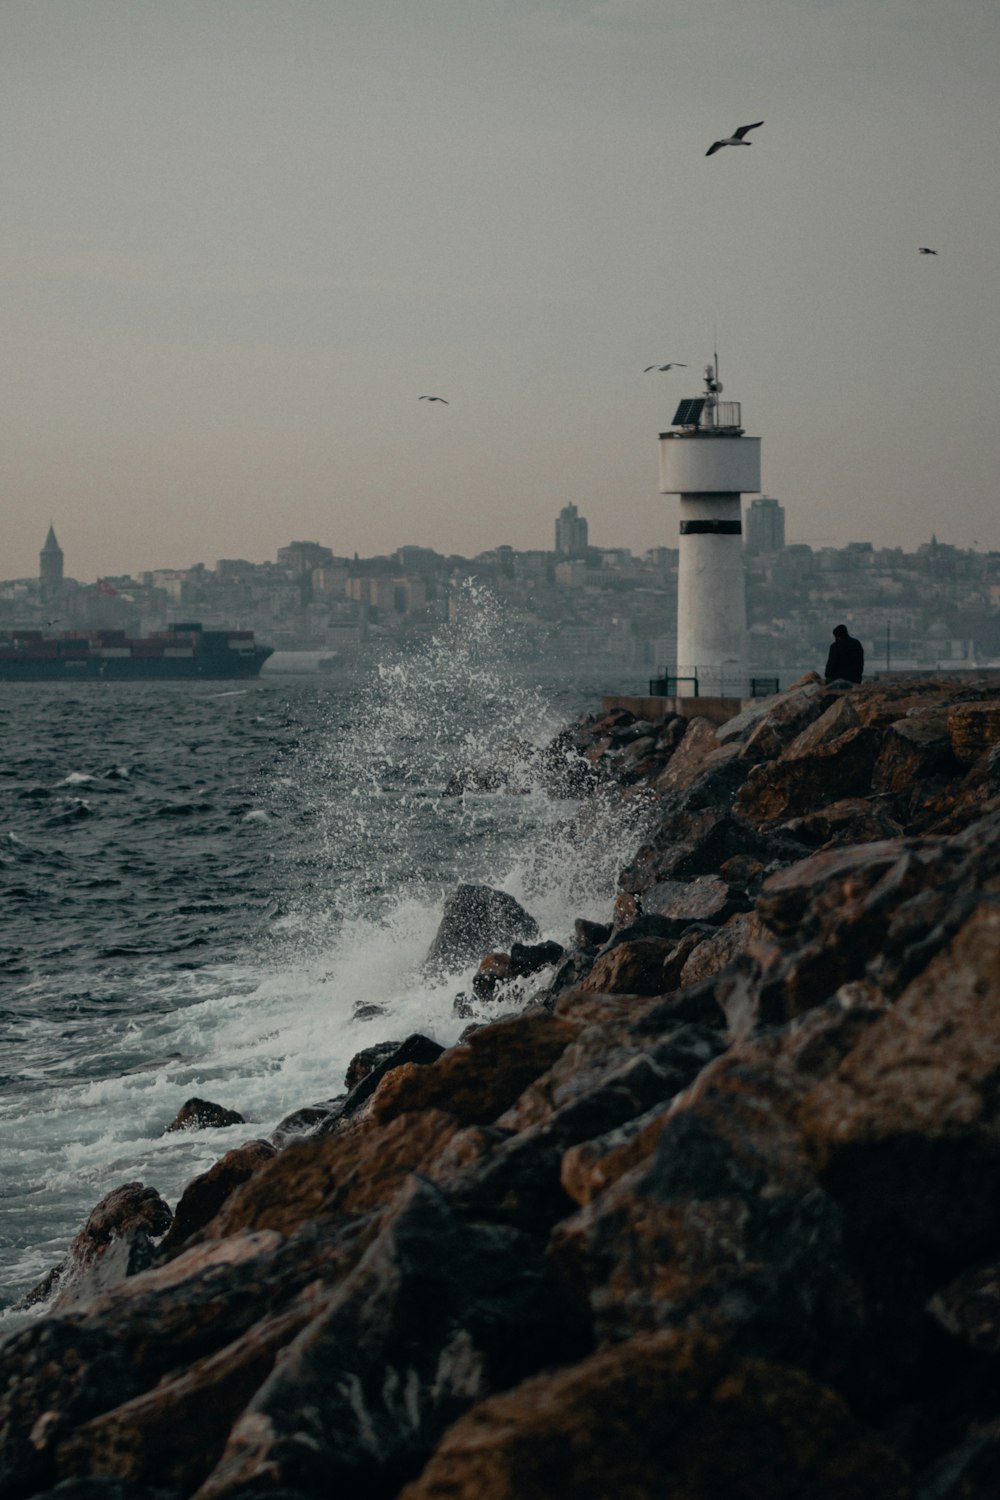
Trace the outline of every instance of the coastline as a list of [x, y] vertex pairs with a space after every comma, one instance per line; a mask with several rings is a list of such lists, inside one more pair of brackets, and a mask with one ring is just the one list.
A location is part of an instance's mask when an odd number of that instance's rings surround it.
[[122, 1196], [83, 1231], [49, 1308], [0, 1345], [9, 1377], [0, 1401], [0, 1482], [12, 1500], [91, 1478], [87, 1494], [135, 1500], [361, 1493], [383, 1497], [681, 1495], [917, 1496], [942, 1500], [986, 1496], [1000, 1460], [1000, 1206], [995, 1201], [1000, 1024], [1000, 699], [995, 683], [934, 677], [831, 686], [812, 676], [722, 725], [670, 715], [651, 723], [618, 708], [566, 730], [552, 749], [576, 796], [584, 778], [649, 802], [654, 829], [626, 868], [606, 924], [580, 922], [555, 966], [513, 973], [504, 949], [481, 971], [499, 1016], [444, 1051], [411, 1037], [358, 1064], [343, 1096], [302, 1110], [271, 1137], [230, 1151], [170, 1209], [147, 1187]]

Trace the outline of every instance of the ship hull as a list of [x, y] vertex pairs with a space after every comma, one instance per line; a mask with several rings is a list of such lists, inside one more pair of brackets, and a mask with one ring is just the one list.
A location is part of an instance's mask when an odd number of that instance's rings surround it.
[[113, 659], [10, 661], [0, 660], [0, 682], [53, 682], [219, 680], [251, 679], [258, 677], [265, 661], [272, 653], [269, 649], [260, 648], [253, 653], [241, 653], [238, 660], [186, 659], [173, 661], [132, 659]]
[[40, 630], [16, 630], [0, 644], [0, 682], [174, 681], [181, 680], [241, 680], [257, 678], [265, 661], [273, 654], [272, 648], [255, 642], [251, 631], [205, 631], [198, 622], [173, 626], [158, 635], [136, 639], [126, 638], [124, 631], [73, 632], [47, 638]]

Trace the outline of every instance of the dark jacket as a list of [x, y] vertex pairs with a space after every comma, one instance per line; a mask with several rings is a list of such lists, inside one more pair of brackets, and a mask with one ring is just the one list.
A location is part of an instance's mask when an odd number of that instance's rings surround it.
[[830, 648], [824, 675], [826, 681], [843, 680], [858, 683], [862, 680], [864, 665], [864, 651], [861, 642], [849, 635], [835, 638]]

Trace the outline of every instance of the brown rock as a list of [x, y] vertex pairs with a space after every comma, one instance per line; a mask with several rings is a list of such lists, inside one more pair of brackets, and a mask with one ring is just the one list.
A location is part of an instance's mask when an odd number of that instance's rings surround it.
[[834, 1074], [818, 1084], [803, 1103], [800, 1119], [817, 1164], [838, 1194], [865, 1204], [872, 1219], [890, 1219], [896, 1231], [936, 1254], [970, 1260], [992, 1248], [1000, 1231], [1000, 1203], [993, 1188], [1000, 1165], [1000, 1145], [996, 1133], [996, 1082], [1000, 1068], [1000, 907], [985, 903], [973, 910], [957, 935], [902, 994], [888, 1013], [866, 1029]]
[[825, 912], [842, 910], [849, 903], [864, 898], [904, 856], [910, 846], [903, 839], [893, 839], [839, 849], [824, 850], [773, 875], [765, 881], [757, 902], [757, 911], [768, 928], [781, 939], [793, 944], [801, 934], [808, 916], [812, 932], [820, 925]]
[[928, 1312], [946, 1331], [968, 1348], [995, 1357], [1000, 1355], [1000, 1262], [995, 1257], [984, 1263], [965, 1270], [931, 1298], [928, 1304]]
[[488, 1124], [511, 1105], [532, 1080], [548, 1069], [580, 1029], [569, 1020], [536, 1007], [477, 1029], [462, 1043], [445, 1051], [437, 1061], [424, 1067], [404, 1066], [387, 1075], [376, 1091], [371, 1104], [373, 1118], [382, 1124], [399, 1114], [432, 1109], [445, 1110], [460, 1124]]
[[206, 1476], [220, 1456], [232, 1424], [273, 1367], [277, 1354], [323, 1307], [323, 1298], [315, 1288], [286, 1312], [259, 1320], [242, 1338], [151, 1390], [80, 1426], [57, 1450], [58, 1473], [63, 1476], [112, 1475], [135, 1484], [179, 1487], [189, 1494]]
[[834, 741], [849, 730], [858, 726], [861, 721], [851, 698], [841, 692], [817, 717], [797, 734], [786, 747], [786, 754], [790, 759], [810, 753], [822, 745]]
[[658, 790], [683, 789], [691, 785], [704, 768], [704, 763], [708, 755], [720, 746], [711, 720], [699, 716], [689, 721], [687, 729], [679, 745], [674, 751], [665, 769], [655, 780], [654, 785]]
[[172, 1223], [159, 1248], [162, 1255], [168, 1258], [178, 1253], [182, 1245], [213, 1219], [229, 1196], [251, 1176], [261, 1165], [277, 1154], [274, 1146], [263, 1140], [255, 1140], [228, 1152], [207, 1171], [188, 1183], [176, 1207]]
[[[631, 925], [643, 911], [643, 905], [639, 896], [631, 892], [621, 891], [616, 895], [613, 907], [613, 927], [620, 929]], [[611, 935], [609, 931], [604, 941]]]
[[666, 1124], [670, 1105], [664, 1105], [622, 1125], [607, 1134], [572, 1146], [563, 1153], [561, 1165], [561, 1185], [568, 1196], [581, 1206], [589, 1203], [650, 1156]]
[[744, 755], [751, 761], [776, 759], [803, 729], [819, 717], [831, 699], [829, 690], [817, 684], [808, 684], [797, 690], [779, 695], [760, 723], [749, 733], [744, 746]]
[[645, 912], [653, 913], [687, 922], [722, 923], [735, 911], [736, 903], [727, 882], [717, 875], [702, 875], [688, 881], [670, 880], [659, 882], [644, 893], [643, 904]]
[[734, 810], [758, 826], [809, 813], [823, 803], [847, 796], [862, 795], [870, 790], [872, 772], [878, 751], [878, 737], [875, 731], [862, 727], [849, 731], [830, 743], [821, 745], [808, 754], [755, 765], [735, 797]]
[[679, 977], [679, 985], [686, 986], [699, 983], [717, 974], [747, 948], [748, 943], [760, 935], [763, 925], [757, 913], [741, 913], [732, 917], [714, 933], [703, 938], [694, 948], [684, 964]]
[[617, 992], [649, 996], [661, 994], [671, 987], [668, 966], [676, 945], [667, 938], [641, 938], [633, 941], [624, 941], [607, 951], [598, 955], [590, 972], [580, 985], [579, 989], [613, 993]]
[[970, 764], [989, 751], [1000, 739], [1000, 699], [951, 705], [947, 711], [947, 728], [954, 753], [958, 760], [966, 764]]
[[903, 827], [891, 816], [883, 801], [870, 797], [841, 798], [803, 816], [790, 819], [779, 826], [782, 830], [806, 845], [851, 844], [869, 843], [899, 837], [903, 832]]
[[889, 794], [907, 792], [919, 781], [930, 776], [955, 774], [959, 769], [952, 747], [948, 713], [943, 707], [932, 706], [896, 721], [887, 728], [872, 776], [873, 792]]
[[[365, 1118], [338, 1133], [299, 1140], [257, 1168], [253, 1175], [225, 1201], [219, 1213], [200, 1230], [200, 1238], [226, 1237], [242, 1231], [274, 1229], [286, 1235], [311, 1220], [332, 1215], [360, 1215], [386, 1206], [412, 1172], [420, 1170], [441, 1150], [459, 1125], [453, 1114], [425, 1106], [419, 1114], [395, 1116], [383, 1121]], [[430, 1067], [418, 1067], [416, 1073], [430, 1072]], [[404, 1069], [385, 1075], [389, 1081]]]
[[169, 1207], [156, 1190], [139, 1182], [131, 1182], [112, 1190], [92, 1210], [85, 1224], [71, 1243], [69, 1255], [70, 1273], [86, 1269], [103, 1256], [112, 1242], [135, 1230], [140, 1230], [154, 1237], [164, 1234], [169, 1227], [172, 1216]]
[[173, 1120], [166, 1128], [165, 1133], [185, 1130], [219, 1128], [245, 1123], [244, 1117], [236, 1111], [232, 1111], [212, 1102], [194, 1097], [184, 1103]]
[[447, 1432], [420, 1478], [405, 1487], [399, 1500], [607, 1500], [612, 1495], [627, 1500], [784, 1500], [801, 1495], [814, 1500], [907, 1500], [913, 1493], [905, 1467], [876, 1436], [866, 1431], [834, 1393], [795, 1370], [761, 1360], [726, 1361], [717, 1342], [678, 1331], [634, 1339], [596, 1354], [571, 1369], [538, 1376], [473, 1408]]

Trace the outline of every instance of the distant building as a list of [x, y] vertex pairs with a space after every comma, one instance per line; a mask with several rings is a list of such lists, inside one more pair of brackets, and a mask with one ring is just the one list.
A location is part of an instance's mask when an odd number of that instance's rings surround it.
[[39, 571], [40, 589], [43, 597], [50, 597], [59, 593], [62, 589], [64, 573], [64, 554], [57, 541], [51, 522], [47, 537], [39, 558]]
[[313, 569], [333, 561], [334, 555], [331, 549], [312, 541], [295, 541], [277, 551], [277, 564], [299, 573], [311, 573]]
[[781, 552], [785, 545], [785, 508], [773, 497], [762, 496], [752, 500], [746, 514], [745, 549], [753, 554]]
[[565, 557], [580, 557], [585, 554], [588, 546], [588, 524], [585, 518], [580, 515], [575, 504], [570, 503], [561, 510], [555, 522], [555, 552]]

